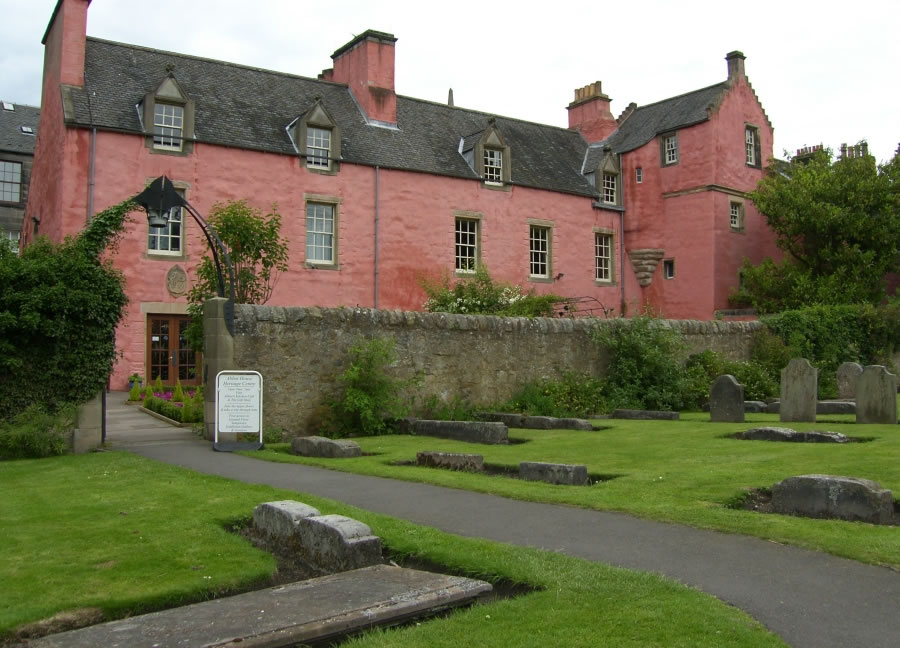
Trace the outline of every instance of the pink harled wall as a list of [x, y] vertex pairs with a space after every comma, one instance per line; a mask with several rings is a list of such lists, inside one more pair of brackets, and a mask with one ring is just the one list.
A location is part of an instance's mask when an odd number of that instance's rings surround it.
[[[97, 138], [95, 204], [97, 212], [139, 192], [147, 181], [162, 174], [186, 188], [186, 198], [204, 217], [216, 201], [243, 198], [263, 210], [275, 202], [282, 217], [282, 234], [290, 244], [290, 269], [280, 277], [270, 304], [300, 306], [375, 306], [375, 202], [376, 168], [343, 163], [335, 176], [308, 171], [297, 157], [239, 150], [197, 143], [187, 157], [150, 152], [140, 136], [101, 132]], [[454, 214], [458, 211], [480, 214], [481, 258], [496, 279], [518, 283], [539, 293], [552, 292], [567, 296], [591, 296], [610, 306], [619, 304], [619, 286], [594, 286], [593, 227], [618, 230], [618, 213], [592, 208], [592, 199], [513, 186], [511, 192], [487, 189], [478, 181], [442, 177], [380, 168], [377, 173], [378, 190], [379, 308], [421, 310], [425, 297], [419, 279], [454, 271]], [[185, 221], [184, 257], [148, 255], [147, 226], [143, 213], [135, 212], [113, 261], [124, 273], [130, 302], [125, 319], [116, 334], [121, 357], [112, 379], [113, 388], [123, 387], [130, 372], [144, 373], [147, 314], [185, 312], [186, 296], [174, 296], [167, 290], [166, 273], [179, 264], [190, 276], [207, 248], [201, 232], [191, 218]], [[338, 270], [305, 266], [306, 200], [338, 200]], [[553, 224], [552, 272], [565, 275], [553, 283], [529, 282], [529, 219], [548, 221]], [[83, 221], [86, 197], [82, 190], [60, 212], [69, 232], [79, 230]], [[67, 130], [67, 150], [80, 151], [90, 142], [88, 130]], [[73, 161], [67, 166], [74, 186], [87, 187], [87, 164]]]

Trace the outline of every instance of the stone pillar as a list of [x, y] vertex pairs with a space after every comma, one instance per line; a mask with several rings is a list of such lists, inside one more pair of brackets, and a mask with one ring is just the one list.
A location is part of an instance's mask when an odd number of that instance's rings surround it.
[[234, 340], [226, 320], [226, 306], [230, 307], [230, 302], [226, 298], [216, 297], [206, 301], [204, 305], [203, 323], [204, 339], [203, 373], [204, 395], [204, 437], [208, 440], [214, 440], [216, 407], [215, 399], [216, 375], [221, 371], [234, 369]]
[[897, 377], [881, 365], [870, 365], [864, 369], [857, 382], [857, 410], [856, 419], [857, 423], [879, 423], [894, 424], [898, 423], [897, 396]]
[[80, 454], [93, 451], [101, 445], [102, 439], [103, 403], [102, 393], [98, 393], [93, 399], [78, 406], [77, 410], [76, 427], [72, 432], [71, 449], [73, 453]]
[[780, 421], [785, 422], [816, 422], [817, 393], [817, 379], [818, 369], [812, 366], [806, 358], [793, 358], [788, 365], [781, 371], [781, 384]]

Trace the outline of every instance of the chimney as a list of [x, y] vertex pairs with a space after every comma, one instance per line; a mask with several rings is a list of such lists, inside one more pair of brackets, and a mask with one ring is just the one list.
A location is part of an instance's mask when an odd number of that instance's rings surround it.
[[617, 129], [617, 123], [610, 110], [610, 98], [602, 93], [600, 80], [576, 90], [573, 102], [567, 107], [569, 120], [569, 129], [578, 129], [589, 142], [597, 142], [605, 139]]
[[391, 34], [371, 30], [367, 30], [334, 52], [332, 56], [334, 66], [331, 80], [348, 85], [353, 95], [369, 120], [392, 124], [397, 123], [397, 105], [394, 80], [394, 62], [396, 38]]
[[[44, 74], [45, 82], [51, 79], [57, 83], [80, 87], [84, 85], [84, 68], [87, 16], [90, 0], [60, 0], [55, 8], [41, 42], [45, 47], [45, 63]], [[58, 88], [51, 90], [58, 93]]]
[[732, 51], [726, 55], [728, 74], [728, 79], [729, 83], [734, 83], [740, 79], [745, 79], [745, 72], [744, 61], [746, 57], [739, 51]]

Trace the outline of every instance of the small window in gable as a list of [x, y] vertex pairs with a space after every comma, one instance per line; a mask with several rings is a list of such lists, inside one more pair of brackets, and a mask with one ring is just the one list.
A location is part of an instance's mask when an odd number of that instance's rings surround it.
[[677, 133], [670, 133], [660, 137], [661, 153], [661, 166], [667, 166], [677, 164], [679, 159], [679, 149]]
[[665, 279], [674, 279], [675, 275], [675, 263], [674, 259], [665, 259], [663, 262], [663, 275]]
[[171, 73], [152, 91], [147, 94], [143, 101], [142, 117], [145, 132], [148, 136], [148, 144], [151, 150], [169, 153], [190, 153], [194, 136], [194, 103], [181, 87]]
[[341, 154], [341, 141], [340, 130], [335, 121], [317, 97], [315, 104], [297, 120], [292, 136], [302, 159], [308, 169], [320, 173], [331, 174], [338, 173]]

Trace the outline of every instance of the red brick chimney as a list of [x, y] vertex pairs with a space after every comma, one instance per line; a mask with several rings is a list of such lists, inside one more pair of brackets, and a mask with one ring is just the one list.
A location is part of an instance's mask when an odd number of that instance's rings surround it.
[[744, 63], [745, 57], [741, 51], [732, 51], [727, 54], [726, 57], [728, 73], [728, 82], [732, 84], [736, 82], [739, 79], [746, 79], [745, 74]]
[[[84, 68], [87, 15], [90, 0], [59, 0], [47, 26], [42, 42], [45, 47], [44, 79], [45, 87], [49, 76], [58, 83], [75, 86], [84, 86]], [[54, 92], [58, 93], [58, 88], [53, 88]]]
[[391, 34], [371, 30], [367, 30], [333, 53], [333, 72], [330, 79], [336, 82], [347, 84], [368, 119], [393, 124], [397, 123], [397, 112], [394, 76], [395, 46], [396, 38]]
[[569, 120], [569, 128], [579, 130], [590, 143], [602, 141], [615, 131], [618, 125], [610, 110], [610, 98], [602, 93], [600, 80], [591, 84], [575, 90], [575, 97], [573, 102], [567, 107]]

